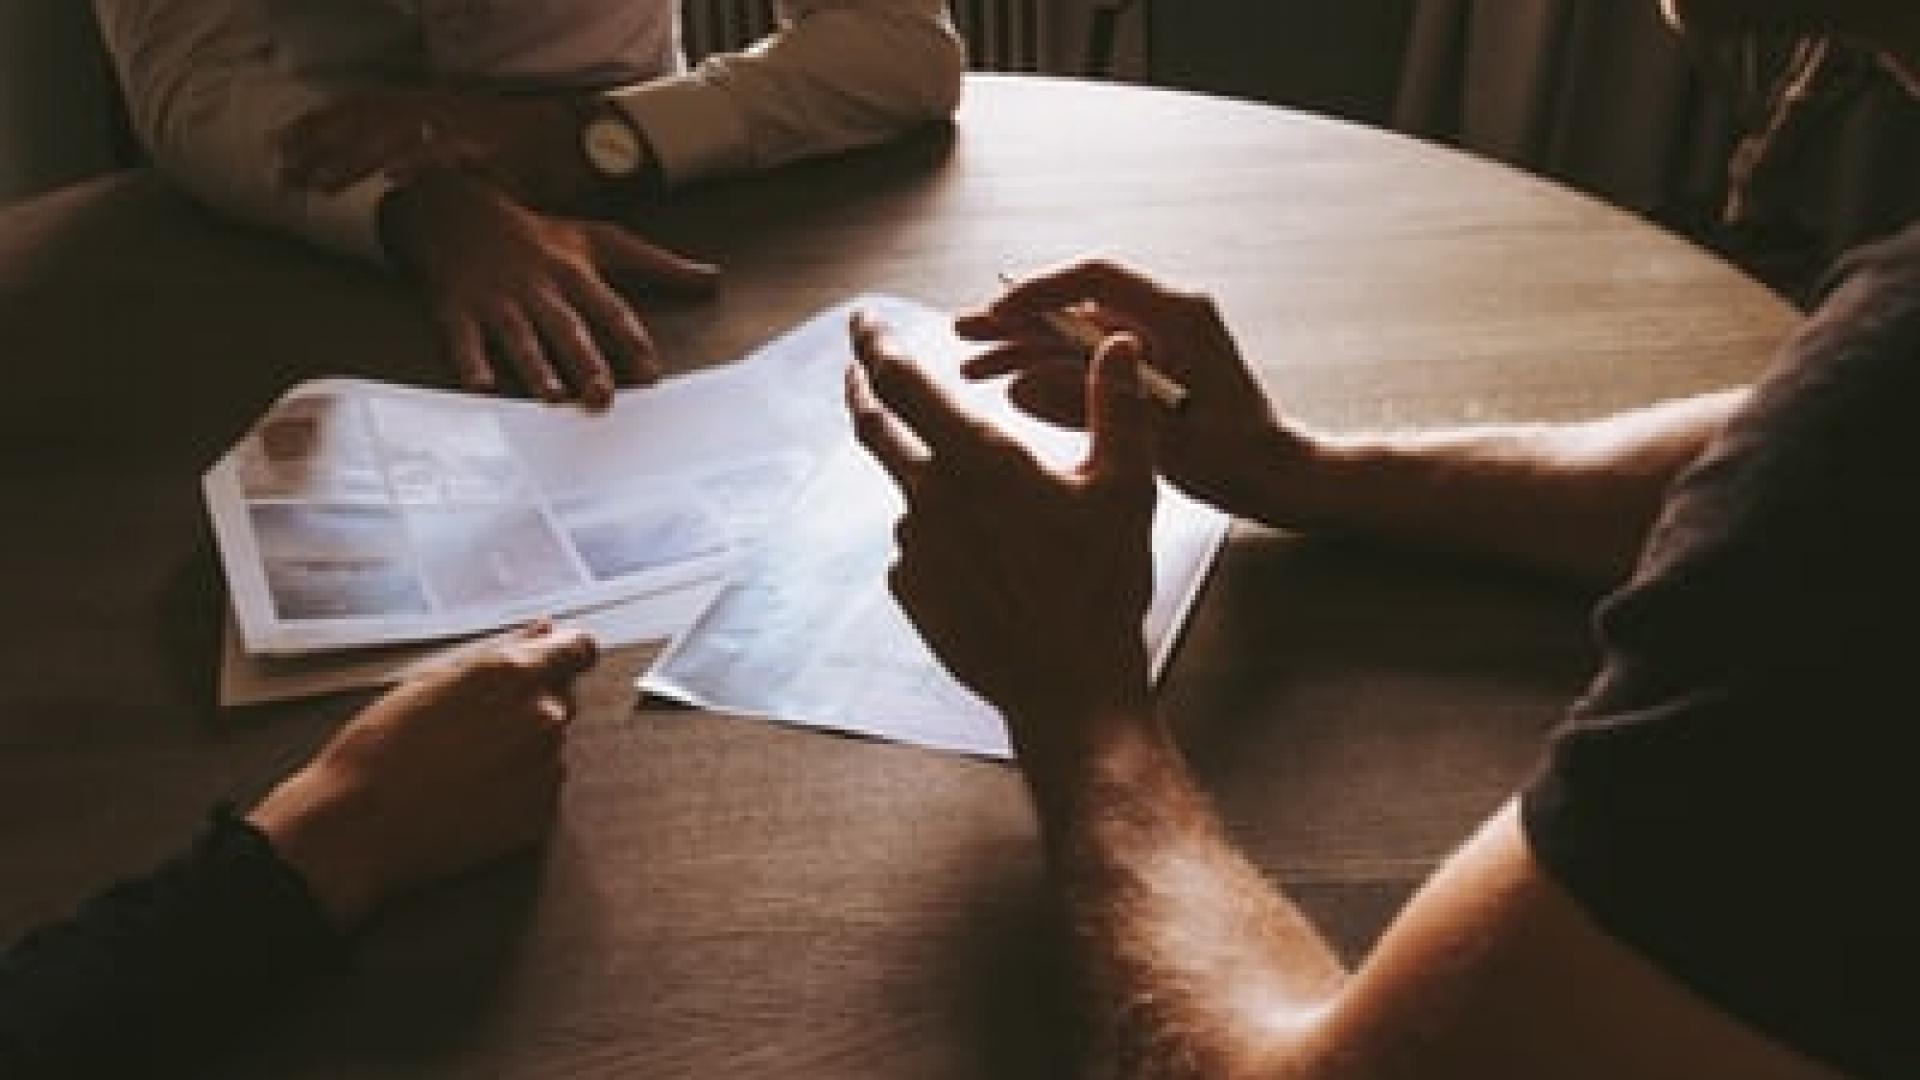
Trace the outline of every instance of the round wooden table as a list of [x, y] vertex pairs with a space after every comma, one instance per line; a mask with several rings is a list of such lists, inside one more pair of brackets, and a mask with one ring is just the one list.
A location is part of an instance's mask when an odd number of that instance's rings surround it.
[[[1032, 78], [974, 77], [953, 133], [684, 193], [638, 223], [652, 235], [727, 267], [718, 299], [649, 313], [665, 352], [683, 368], [727, 360], [848, 294], [877, 289], [961, 308], [994, 292], [996, 274], [1098, 253], [1215, 294], [1278, 401], [1311, 424], [1345, 428], [1579, 416], [1751, 378], [1797, 316], [1728, 266], [1634, 218], [1520, 173], [1402, 138], [1273, 108], [1155, 90]], [[254, 1077], [1036, 1077], [1061, 1075], [1069, 1049], [1060, 962], [1024, 789], [1011, 767], [705, 713], [637, 711], [629, 682], [653, 649], [620, 650], [590, 679], [568, 751], [572, 778], [548, 848], [397, 905], [366, 933], [354, 962], [268, 1030], [239, 1034], [231, 1075]], [[274, 395], [299, 378], [344, 371], [443, 384], [433, 335], [413, 294], [387, 276], [214, 220], [146, 173], [99, 180], [0, 212], [0, 343], [9, 383], [0, 403], [6, 631], [0, 675], [0, 939], [62, 912], [117, 874], [139, 869], [182, 844], [215, 798], [252, 798], [319, 744], [359, 698], [221, 713], [212, 702], [222, 591], [196, 478]], [[1545, 731], [1587, 677], [1586, 595], [1495, 569], [1240, 528], [1202, 601], [1161, 696], [1236, 835], [1352, 955], [1364, 950], [1417, 881], [1525, 776]]]

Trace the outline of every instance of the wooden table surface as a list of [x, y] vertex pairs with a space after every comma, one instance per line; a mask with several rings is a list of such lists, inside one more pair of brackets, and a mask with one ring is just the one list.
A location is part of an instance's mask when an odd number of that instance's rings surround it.
[[[656, 335], [681, 367], [725, 361], [850, 293], [882, 289], [957, 308], [992, 293], [997, 275], [1094, 252], [1215, 293], [1274, 394], [1307, 422], [1338, 429], [1579, 415], [1750, 379], [1797, 316], [1732, 268], [1623, 214], [1519, 173], [1400, 138], [1272, 108], [1138, 88], [1025, 78], [971, 78], [954, 133], [686, 193], [641, 222], [651, 234], [727, 267], [718, 300], [652, 311]], [[653, 650], [622, 649], [592, 677], [568, 751], [571, 775], [559, 828], [546, 850], [396, 906], [368, 932], [353, 964], [268, 1030], [240, 1034], [232, 1075], [255, 1077], [1058, 1077], [1066, 1054], [1058, 953], [1023, 787], [1007, 766], [706, 713], [636, 711], [629, 682]], [[196, 477], [275, 394], [300, 377], [344, 371], [443, 384], [431, 331], [409, 290], [378, 273], [215, 221], [148, 175], [129, 173], [0, 211], [0, 503], [5, 632], [0, 675], [0, 940], [64, 911], [95, 888], [178, 847], [216, 797], [252, 798], [316, 747], [358, 698], [222, 713], [212, 703], [221, 591]], [[1585, 595], [1487, 568], [1240, 528], [1205, 594], [1161, 695], [1202, 777], [1254, 858], [1294, 891], [1349, 956], [1365, 949], [1414, 883], [1528, 772], [1542, 733], [1588, 674]]]

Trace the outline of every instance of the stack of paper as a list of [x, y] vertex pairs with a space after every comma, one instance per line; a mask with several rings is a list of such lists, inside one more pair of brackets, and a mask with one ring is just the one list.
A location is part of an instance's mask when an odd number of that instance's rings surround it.
[[[538, 615], [561, 615], [615, 645], [674, 636], [675, 641], [643, 686], [703, 705], [978, 753], [1007, 753], [997, 717], [943, 673], [887, 596], [884, 584], [898, 504], [885, 478], [854, 447], [841, 399], [849, 313], [863, 308], [890, 323], [903, 347], [930, 365], [965, 401], [1063, 463], [1079, 453], [1084, 439], [1016, 417], [997, 388], [964, 386], [956, 371], [967, 350], [942, 313], [895, 297], [867, 296], [829, 310], [735, 365], [623, 394], [603, 413], [345, 379], [306, 383], [289, 393], [205, 476], [205, 491], [232, 599], [234, 624], [222, 673], [223, 702], [237, 704], [391, 681], [475, 644], [448, 640], [505, 629]], [[1219, 514], [1166, 491], [1156, 529], [1157, 593], [1147, 633], [1162, 660], [1226, 530]]]

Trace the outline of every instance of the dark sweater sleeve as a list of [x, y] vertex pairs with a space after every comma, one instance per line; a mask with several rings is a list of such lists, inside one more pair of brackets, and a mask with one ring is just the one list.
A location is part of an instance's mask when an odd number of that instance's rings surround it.
[[122, 882], [87, 902], [73, 918], [32, 931], [0, 958], [0, 1076], [13, 1080], [92, 1076], [169, 1076], [191, 1071], [219, 1035], [261, 1017], [316, 972], [337, 961], [345, 946], [296, 872], [282, 862], [259, 831], [222, 806], [192, 848], [145, 877]]

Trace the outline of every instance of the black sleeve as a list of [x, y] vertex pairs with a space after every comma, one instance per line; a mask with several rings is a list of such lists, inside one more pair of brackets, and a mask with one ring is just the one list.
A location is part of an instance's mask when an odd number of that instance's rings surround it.
[[1758, 386], [1752, 400], [1675, 485], [1633, 581], [1600, 608], [1601, 674], [1553, 740], [1541, 770], [1522, 795], [1523, 820], [1534, 855], [1605, 930], [1729, 1013], [1802, 1052], [1862, 1076], [1920, 1076], [1920, 1027], [1912, 1019], [1920, 957], [1920, 898], [1910, 867], [1916, 813], [1920, 584], [1920, 230], [1857, 262]]
[[69, 920], [32, 931], [0, 959], [0, 1077], [21, 1080], [57, 1077], [170, 1076], [190, 1072], [222, 1032], [261, 1016], [312, 974], [337, 959], [344, 946], [297, 874], [277, 857], [263, 835], [222, 807], [194, 846], [147, 877], [123, 882], [94, 898]]

